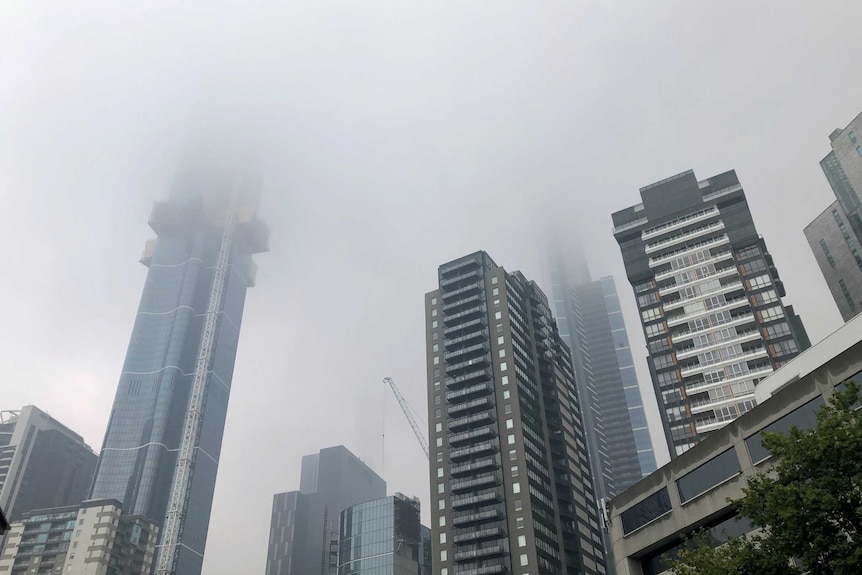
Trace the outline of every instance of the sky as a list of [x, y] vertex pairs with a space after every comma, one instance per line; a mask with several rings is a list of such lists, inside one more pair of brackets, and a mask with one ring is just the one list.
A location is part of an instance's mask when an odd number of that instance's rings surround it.
[[[817, 162], [829, 151], [828, 134], [862, 112], [861, 3], [856, 0], [667, 1], [422, 2], [153, 0], [143, 3], [8, 0], [0, 5], [0, 269], [5, 270], [0, 287], [0, 410], [35, 404], [83, 435], [95, 450], [101, 444], [147, 268], [137, 263], [145, 241], [155, 235], [146, 225], [151, 203], [166, 198], [182, 146], [199, 127], [225, 121], [254, 126], [265, 168], [261, 216], [272, 228], [270, 252], [259, 255], [257, 285], [248, 294], [204, 565], [205, 575], [264, 572], [272, 494], [298, 488], [300, 456], [343, 443], [387, 479], [389, 489], [428, 499], [427, 461], [382, 377], [392, 376], [417, 413], [425, 414], [424, 293], [435, 288], [437, 265], [482, 248], [510, 272], [519, 269], [548, 289], [541, 237], [552, 222], [585, 238], [593, 276], [615, 275], [654, 433], [660, 432], [635, 305], [611, 231], [610, 213], [639, 202], [638, 188], [691, 168], [700, 179], [736, 168], [758, 228], [768, 243], [792, 303], [815, 342], [840, 326], [840, 318], [801, 230], [834, 199]], [[664, 442], [654, 435], [660, 464], [668, 459]]]

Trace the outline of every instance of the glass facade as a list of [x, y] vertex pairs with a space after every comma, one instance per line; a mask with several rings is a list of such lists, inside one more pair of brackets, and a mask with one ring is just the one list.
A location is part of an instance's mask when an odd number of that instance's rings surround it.
[[338, 575], [419, 575], [423, 555], [420, 551], [421, 543], [418, 502], [397, 495], [352, 506], [341, 513], [339, 537]]
[[[125, 513], [147, 517], [161, 525], [164, 519], [200, 347], [205, 316], [208, 309], [217, 259], [222, 239], [229, 195], [236, 179], [226, 177], [216, 183], [207, 178], [207, 192], [192, 193], [198, 183], [185, 173], [168, 201], [156, 203], [149, 222], [159, 238], [148, 245], [141, 260], [149, 269], [121, 374], [90, 498], [119, 500]], [[218, 305], [215, 346], [207, 374], [206, 398], [195, 458], [177, 569], [179, 575], [199, 573], [205, 544], [246, 290], [254, 282], [254, 266], [250, 255], [266, 249], [268, 230], [256, 217], [256, 193], [252, 182], [240, 181], [242, 197], [230, 246], [223, 300]]]

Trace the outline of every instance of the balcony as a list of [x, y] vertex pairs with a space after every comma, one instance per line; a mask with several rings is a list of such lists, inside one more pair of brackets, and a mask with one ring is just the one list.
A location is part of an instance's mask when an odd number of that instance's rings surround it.
[[447, 387], [451, 388], [455, 388], [459, 387], [463, 384], [465, 384], [483, 379], [490, 379], [492, 376], [492, 372], [490, 368], [485, 368], [454, 377], [447, 377], [446, 382]]
[[614, 227], [612, 233], [616, 234], [627, 230], [635, 228], [648, 223], [648, 218], [640, 218], [640, 219], [624, 224]]
[[745, 401], [750, 401], [755, 399], [755, 395], [753, 391], [752, 392], [744, 395], [735, 396], [720, 398], [711, 398], [702, 400], [694, 401], [690, 403], [692, 414], [697, 414], [720, 408], [726, 406], [736, 404]]
[[475, 340], [482, 339], [484, 342], [485, 333], [481, 330], [477, 330], [459, 337], [445, 340], [444, 344], [445, 348], [450, 350], [464, 343]]
[[744, 362], [763, 357], [768, 355], [766, 347], [758, 346], [740, 355], [729, 358], [723, 358], [722, 360], [709, 364], [698, 364], [694, 366], [686, 368], [681, 368], [681, 374], [683, 378], [700, 373], [706, 370], [712, 370], [720, 367], [724, 367], [731, 364]]
[[444, 359], [447, 360], [455, 358], [467, 354], [480, 351], [489, 352], [490, 348], [488, 344], [484, 342], [483, 342], [444, 353]]
[[494, 575], [507, 572], [505, 566], [499, 564], [497, 565], [490, 565], [477, 568], [458, 569], [456, 566], [455, 575]]
[[504, 534], [503, 530], [499, 527], [494, 527], [455, 535], [453, 535], [453, 543], [462, 543], [497, 537]]
[[666, 313], [675, 309], [682, 307], [687, 304], [693, 302], [711, 295], [717, 295], [743, 289], [743, 285], [741, 281], [736, 281], [731, 283], [725, 284], [711, 290], [702, 292], [697, 295], [686, 298], [682, 298], [668, 302], [663, 302], [663, 308]]
[[684, 241], [710, 233], [725, 228], [724, 223], [719, 220], [698, 228], [693, 229], [664, 239], [649, 243], [645, 247], [645, 253], [650, 254], [680, 242]]
[[449, 263], [442, 266], [439, 269], [441, 275], [445, 275], [451, 272], [459, 269], [463, 267], [472, 266], [477, 266], [481, 263], [474, 257], [469, 258]]
[[444, 328], [444, 337], [458, 333], [466, 332], [472, 329], [472, 331], [480, 334], [484, 333], [485, 320], [484, 318], [480, 318], [447, 328]]
[[772, 367], [768, 366], [746, 372], [737, 376], [713, 382], [707, 382], [702, 380], [692, 384], [685, 384], [686, 395], [691, 395], [727, 385], [757, 378], [757, 377], [766, 376], [774, 371]]
[[480, 522], [495, 521], [503, 518], [503, 513], [500, 511], [495, 509], [481, 512], [454, 516], [452, 520], [453, 525], [457, 526]]
[[450, 459], [455, 460], [466, 458], [477, 454], [496, 451], [497, 447], [497, 441], [487, 441], [476, 445], [472, 446], [450, 451]]
[[487, 426], [466, 432], [450, 435], [448, 441], [450, 445], [455, 445], [473, 440], [479, 438], [493, 437], [495, 435], [493, 426]]
[[756, 340], [761, 339], [761, 335], [759, 330], [755, 329], [739, 333], [735, 337], [709, 345], [700, 347], [695, 346], [675, 353], [678, 360], [686, 359], [697, 355], [701, 353], [730, 345], [743, 343]]
[[481, 291], [485, 284], [481, 281], [472, 283], [460, 288], [450, 291], [442, 293], [441, 298], [444, 303], [452, 300], [457, 296], [475, 291]]
[[695, 330], [685, 329], [675, 333], [671, 333], [672, 344], [677, 345], [682, 341], [693, 338], [693, 337], [714, 331], [723, 327], [732, 327], [746, 324], [754, 321], [754, 315], [749, 312], [732, 317], [730, 321], [715, 324], [699, 330]]
[[451, 475], [456, 476], [484, 469], [495, 468], [499, 467], [499, 459], [492, 457], [470, 463], [451, 467], [450, 471]]
[[471, 368], [476, 369], [490, 364], [490, 356], [488, 352], [485, 355], [457, 363], [450, 363], [446, 360], [447, 372], [449, 374], [453, 374], [458, 371]]
[[723, 311], [739, 308], [751, 304], [746, 296], [741, 296], [736, 298], [726, 299], [725, 303], [710, 309], [705, 308], [701, 311], [689, 314], [680, 314], [666, 318], [669, 327], [674, 327], [705, 316]]
[[649, 258], [649, 267], [656, 267], [677, 258], [710, 248], [726, 245], [730, 243], [729, 237], [725, 234], [706, 240], [695, 243], [658, 256]]
[[451, 315], [444, 315], [443, 320], [443, 324], [451, 327], [456, 323], [458, 324], [467, 323], [462, 321], [467, 318], [486, 313], [487, 307], [483, 304], [482, 304]]
[[501, 498], [500, 494], [495, 491], [478, 495], [474, 495], [451, 498], [451, 505], [453, 509], [468, 507], [476, 505], [481, 505], [493, 502], [499, 502]]
[[448, 426], [449, 430], [454, 430], [466, 427], [476, 423], [492, 422], [494, 419], [492, 412], [488, 411], [484, 411], [475, 415], [454, 419], [449, 421]]
[[474, 560], [478, 558], [500, 555], [504, 553], [504, 547], [501, 545], [494, 545], [474, 550], [458, 552], [453, 555], [454, 560], [457, 562], [461, 562]]
[[736, 192], [742, 190], [742, 186], [738, 184], [725, 188], [706, 194], [702, 198], [704, 202], [710, 201]]
[[[675, 269], [669, 269], [655, 274], [656, 281], [660, 281], [671, 277], [682, 272], [691, 270], [691, 269], [728, 260], [733, 260], [733, 252], [728, 250], [719, 252], [704, 260], [696, 263], [693, 263], [683, 267]], [[699, 280], [704, 278], [698, 278]]]
[[447, 408], [447, 414], [454, 417], [456, 414], [467, 413], [480, 409], [486, 409], [492, 406], [489, 397], [485, 397], [464, 403], [455, 404]]
[[719, 214], [719, 210], [713, 206], [681, 218], [676, 219], [643, 231], [642, 238], [644, 240], [681, 228], [687, 225], [708, 219]]
[[459, 492], [468, 490], [479, 487], [494, 485], [498, 485], [500, 481], [496, 474], [490, 474], [473, 479], [460, 481], [451, 482], [451, 488], [452, 492]]
[[[659, 294], [662, 298], [669, 294], [677, 292], [684, 288], [697, 285], [711, 279], [720, 279], [734, 275], [738, 275], [738, 270], [734, 265], [718, 270], [714, 273], [703, 275], [695, 279], [685, 282], [677, 283], [667, 286], [659, 288]], [[725, 255], [730, 254], [729, 256], [722, 259], [732, 259], [732, 254], [728, 251]]]
[[484, 300], [484, 297], [480, 294], [476, 294], [464, 298], [453, 301], [450, 303], [443, 305], [442, 309], [445, 314], [449, 314], [456, 310], [472, 305], [475, 305]]
[[485, 382], [467, 387], [458, 391], [448, 391], [446, 394], [446, 400], [450, 402], [455, 402], [455, 400], [461, 400], [472, 396], [492, 393], [493, 389], [490, 383]]
[[444, 288], [463, 281], [471, 279], [479, 279], [479, 269], [477, 268], [462, 274], [453, 277], [448, 279], [444, 279], [440, 281], [440, 287]]

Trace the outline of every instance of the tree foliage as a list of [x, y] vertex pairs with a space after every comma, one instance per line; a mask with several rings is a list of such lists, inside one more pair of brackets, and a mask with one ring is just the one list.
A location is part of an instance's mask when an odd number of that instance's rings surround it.
[[[825, 573], [837, 575], [856, 575], [862, 572], [862, 419], [855, 408], [860, 399], [860, 390], [854, 382], [847, 382], [845, 391], [836, 393], [818, 412], [816, 428], [806, 431], [793, 427], [788, 434], [763, 433], [763, 444], [773, 455], [775, 463], [770, 469], [749, 478], [744, 497], [738, 502], [740, 515], [748, 518], [754, 526], [762, 529], [758, 535], [732, 539], [722, 546], [714, 549], [707, 541], [700, 540], [691, 549], [681, 551], [671, 570], [677, 575], [785, 575], [799, 573]], [[800, 565], [799, 569], [788, 566], [793, 558]]]

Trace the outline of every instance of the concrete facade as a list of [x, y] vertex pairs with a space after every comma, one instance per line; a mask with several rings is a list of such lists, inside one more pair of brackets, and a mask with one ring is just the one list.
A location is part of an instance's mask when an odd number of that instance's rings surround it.
[[840, 203], [835, 201], [803, 230], [829, 289], [844, 321], [848, 321], [862, 310], [862, 248], [850, 225], [849, 220]]
[[850, 379], [862, 384], [862, 318], [857, 317], [763, 381], [757, 389], [759, 404], [744, 415], [711, 435], [692, 448], [612, 500], [609, 507], [610, 531], [618, 575], [657, 575], [666, 571], [660, 556], [666, 553], [673, 555], [682, 543], [682, 538], [701, 528], [709, 529], [716, 544], [730, 537], [752, 529], [744, 519], [736, 522], [736, 513], [729, 501], [741, 498], [749, 476], [768, 469], [771, 459], [760, 440], [761, 431], [786, 432], [792, 424], [806, 430], [814, 426], [816, 412], [834, 392], [836, 386]]

